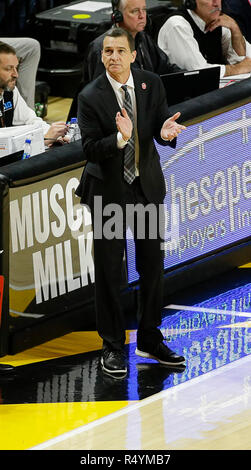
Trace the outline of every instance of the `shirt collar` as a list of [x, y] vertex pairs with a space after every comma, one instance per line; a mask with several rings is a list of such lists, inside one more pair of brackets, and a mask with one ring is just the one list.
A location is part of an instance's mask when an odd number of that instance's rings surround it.
[[187, 9], [189, 10], [187, 10], [190, 15], [196, 24], [202, 32], [206, 32], [205, 31], [206, 24], [205, 21], [198, 16], [194, 11]]
[[122, 85], [126, 85], [134, 89], [134, 84], [133, 77], [131, 71], [129, 77], [126, 83], [124, 84], [117, 81], [112, 78], [106, 70], [106, 75], [114, 90], [117, 91], [121, 88]]

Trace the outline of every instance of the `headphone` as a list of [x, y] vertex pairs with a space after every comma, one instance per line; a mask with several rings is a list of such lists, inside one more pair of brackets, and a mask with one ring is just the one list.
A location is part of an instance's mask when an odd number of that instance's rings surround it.
[[195, 10], [197, 6], [196, 4], [196, 0], [185, 0], [183, 1], [184, 5], [184, 6], [186, 9]]
[[113, 0], [111, 1], [112, 5], [112, 14], [111, 18], [114, 24], [123, 22], [123, 16], [122, 12], [118, 10], [118, 5], [119, 7], [120, 0]]

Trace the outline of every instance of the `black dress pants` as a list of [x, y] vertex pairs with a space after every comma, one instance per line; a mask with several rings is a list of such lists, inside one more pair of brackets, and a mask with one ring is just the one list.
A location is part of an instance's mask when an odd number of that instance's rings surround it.
[[[103, 347], [115, 350], [122, 350], [125, 340], [125, 321], [120, 302], [122, 266], [125, 249], [125, 235], [128, 222], [134, 224], [133, 236], [135, 244], [136, 260], [136, 268], [139, 274], [140, 294], [140, 302], [138, 314], [138, 323], [137, 344], [139, 349], [145, 350], [153, 347], [164, 339], [158, 327], [161, 322], [161, 316], [163, 293], [163, 252], [161, 248], [161, 237], [157, 226], [159, 217], [158, 207], [151, 205], [151, 211], [144, 210], [149, 204], [142, 192], [139, 177], [130, 185], [125, 182], [125, 195], [122, 209], [123, 215], [123, 230], [119, 230], [124, 235], [111, 238], [105, 236], [105, 228], [109, 222], [109, 217], [103, 216], [102, 225], [104, 233], [102, 238], [95, 238], [95, 224], [94, 227], [94, 254], [95, 276], [95, 296], [97, 329], [99, 334], [103, 339]], [[139, 213], [133, 210], [137, 204], [141, 206]], [[95, 220], [94, 205], [91, 209], [93, 222]], [[118, 231], [114, 226], [114, 233]]]

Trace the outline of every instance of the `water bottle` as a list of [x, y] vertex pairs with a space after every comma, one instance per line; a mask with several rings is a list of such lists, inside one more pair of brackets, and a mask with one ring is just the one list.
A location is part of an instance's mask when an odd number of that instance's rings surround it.
[[31, 156], [31, 139], [27, 138], [25, 141], [24, 148], [24, 150], [22, 158], [23, 160], [26, 159], [30, 158]]
[[77, 118], [71, 118], [70, 124], [70, 128], [69, 132], [70, 142], [73, 142], [78, 140], [81, 139], [81, 135], [80, 130], [78, 124]]

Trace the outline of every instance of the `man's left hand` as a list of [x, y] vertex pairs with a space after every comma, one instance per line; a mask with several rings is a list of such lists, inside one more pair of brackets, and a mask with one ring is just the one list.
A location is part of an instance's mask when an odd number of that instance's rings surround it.
[[167, 140], [171, 141], [179, 135], [182, 131], [186, 129], [186, 127], [175, 122], [180, 117], [181, 113], [177, 112], [171, 117], [165, 121], [163, 125], [161, 130], [160, 135], [163, 140]]

